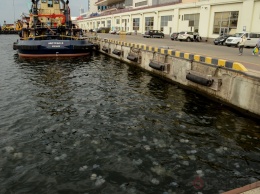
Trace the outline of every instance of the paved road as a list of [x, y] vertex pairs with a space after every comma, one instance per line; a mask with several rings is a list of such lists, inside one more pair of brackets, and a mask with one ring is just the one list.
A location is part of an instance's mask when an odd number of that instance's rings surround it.
[[171, 41], [168, 35], [164, 39], [156, 38], [144, 38], [140, 35], [118, 35], [98, 33], [97, 35], [102, 38], [105, 38], [135, 43], [145, 44], [149, 46], [154, 46], [158, 47], [163, 46], [167, 46], [172, 49], [190, 53], [197, 54], [214, 58], [222, 59], [232, 61], [239, 62], [243, 64], [252, 74], [260, 76], [260, 57], [256, 55], [257, 56], [252, 56], [252, 48], [244, 48], [243, 56], [238, 56], [238, 48], [232, 47], [214, 45], [213, 43], [201, 42], [189, 42]]

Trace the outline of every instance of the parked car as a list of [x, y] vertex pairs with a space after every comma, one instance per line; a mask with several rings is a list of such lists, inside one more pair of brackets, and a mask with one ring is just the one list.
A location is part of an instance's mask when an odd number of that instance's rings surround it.
[[172, 32], [170, 36], [171, 40], [178, 40], [178, 37], [179, 33], [177, 32], [173, 32], [173, 34]]
[[109, 27], [101, 27], [95, 30], [97, 31], [95, 32], [100, 33], [109, 33], [110, 29]]
[[260, 33], [255, 33], [243, 32], [239, 32], [241, 33], [237, 33], [232, 36], [228, 37], [225, 42], [227, 46], [236, 46], [236, 47], [238, 46], [240, 41], [242, 37], [242, 36], [246, 36], [245, 47], [254, 47], [256, 45], [257, 41], [260, 37]]
[[158, 38], [164, 38], [164, 33], [158, 30], [148, 30], [150, 31], [146, 31], [143, 35], [143, 37], [153, 38], [157, 37]]
[[200, 36], [198, 32], [194, 32], [185, 31], [181, 32], [178, 34], [177, 40], [182, 41], [183, 41], [192, 42], [190, 41], [198, 42], [202, 41], [202, 37]]
[[177, 38], [179, 41], [185, 41], [189, 42], [194, 40], [194, 32], [185, 31], [181, 31], [183, 32], [180, 32]]
[[118, 32], [115, 30], [110, 30], [109, 33], [112, 34], [116, 34]]
[[214, 40], [214, 44], [217, 45], [225, 45], [225, 43], [226, 39], [230, 37], [232, 35], [226, 35], [228, 34], [224, 35], [221, 35]]
[[245, 32], [239, 32], [241, 33], [236, 33], [228, 38], [227, 38], [225, 42], [226, 46], [231, 47], [229, 46], [233, 46], [237, 47], [238, 46], [242, 36], [246, 34]]
[[129, 31], [117, 31], [116, 34], [119, 35], [130, 35], [133, 34]]

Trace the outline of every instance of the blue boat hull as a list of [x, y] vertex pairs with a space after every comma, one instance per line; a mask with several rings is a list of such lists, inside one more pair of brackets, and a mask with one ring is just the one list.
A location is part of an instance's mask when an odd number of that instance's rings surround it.
[[89, 54], [92, 50], [94, 46], [94, 45], [86, 40], [21, 40], [14, 44], [14, 49], [17, 49], [20, 57], [61, 57], [80, 56], [84, 56]]

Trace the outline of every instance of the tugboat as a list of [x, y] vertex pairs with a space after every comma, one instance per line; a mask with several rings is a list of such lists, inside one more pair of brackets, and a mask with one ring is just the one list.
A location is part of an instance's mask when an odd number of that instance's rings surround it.
[[25, 23], [22, 29], [19, 33], [20, 39], [13, 44], [13, 49], [18, 51], [19, 57], [52, 57], [81, 56], [88, 55], [95, 45], [88, 40], [82, 37], [83, 33], [82, 30], [73, 24], [72, 23], [70, 15], [69, 0], [48, 0], [32, 0], [32, 4], [30, 12], [30, 18], [29, 22]]

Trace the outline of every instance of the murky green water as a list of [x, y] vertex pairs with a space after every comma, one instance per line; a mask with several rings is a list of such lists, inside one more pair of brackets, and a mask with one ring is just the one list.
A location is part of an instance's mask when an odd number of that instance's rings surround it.
[[17, 36], [9, 35], [0, 35], [1, 68], [0, 78], [0, 194], [40, 193], [55, 194], [122, 194], [180, 194], [185, 193], [212, 194], [222, 192], [254, 182], [260, 179], [260, 123], [236, 113], [220, 104], [208, 100], [201, 96], [185, 90], [154, 77], [145, 72], [99, 54], [93, 54], [86, 58], [21, 60], [12, 49], [12, 44]]

